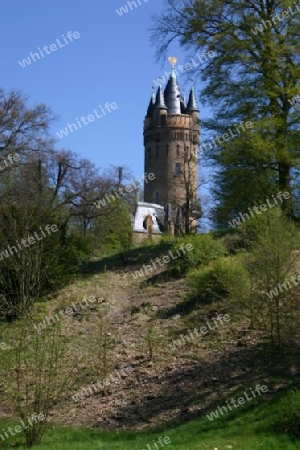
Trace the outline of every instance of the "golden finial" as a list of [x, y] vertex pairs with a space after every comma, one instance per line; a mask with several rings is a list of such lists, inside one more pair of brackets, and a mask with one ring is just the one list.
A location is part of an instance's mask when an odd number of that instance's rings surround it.
[[175, 69], [176, 64], [178, 60], [177, 57], [168, 57], [168, 59], [171, 65], [172, 65], [172, 69]]

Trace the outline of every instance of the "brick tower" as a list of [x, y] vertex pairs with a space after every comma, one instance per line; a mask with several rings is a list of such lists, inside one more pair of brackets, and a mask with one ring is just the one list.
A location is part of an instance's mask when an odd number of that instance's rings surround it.
[[[156, 95], [152, 94], [144, 122], [144, 145], [145, 149], [144, 164], [145, 173], [155, 173], [155, 180], [144, 184], [144, 205], [153, 205], [153, 207], [160, 205], [159, 214], [152, 214], [156, 219], [160, 231], [181, 234], [188, 230], [196, 229], [199, 216], [198, 195], [198, 152], [200, 133], [199, 113], [193, 87], [191, 88], [187, 105], [180, 91], [175, 71], [176, 58], [171, 57], [172, 70], [165, 89], [159, 86]], [[162, 207], [165, 213], [163, 220], [161, 213]]]

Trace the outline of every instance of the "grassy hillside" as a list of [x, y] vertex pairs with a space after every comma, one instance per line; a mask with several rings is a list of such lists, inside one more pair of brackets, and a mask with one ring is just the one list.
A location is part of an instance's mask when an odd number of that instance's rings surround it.
[[[126, 256], [118, 255], [89, 263], [83, 268], [82, 275], [66, 288], [36, 304], [28, 333], [28, 340], [35, 336], [38, 324], [44, 321], [46, 316], [57, 317], [62, 329], [65, 351], [62, 367], [69, 373], [69, 379], [49, 414], [50, 427], [37, 449], [155, 449], [154, 442], [161, 436], [168, 436], [172, 442], [163, 448], [192, 449], [299, 449], [300, 444], [276, 430], [275, 422], [281, 410], [280, 405], [287, 389], [294, 385], [299, 385], [299, 354], [290, 351], [277, 358], [272, 355], [266, 344], [264, 333], [251, 331], [249, 318], [243, 316], [222, 299], [205, 302], [199, 307], [192, 309], [186, 300], [188, 292], [185, 279], [170, 271], [171, 265], [158, 267], [146, 276], [136, 278], [132, 275], [151, 259], [168, 254], [170, 242], [159, 246], [150, 246], [134, 250]], [[0, 385], [0, 430], [5, 430], [11, 422], [19, 424], [11, 399], [15, 396], [14, 373], [14, 338], [19, 323], [13, 323], [3, 332], [1, 340], [7, 342], [9, 348], [5, 352], [6, 375]], [[211, 412], [259, 385], [267, 385], [268, 391], [210, 422], [207, 416]], [[8, 448], [19, 443], [21, 434], [0, 443], [0, 447]], [[107, 380], [111, 375], [110, 382], [103, 388], [91, 389], [100, 381]], [[216, 325], [215, 319], [219, 314], [230, 319]], [[195, 334], [193, 330], [207, 326], [206, 333]], [[84, 295], [95, 297], [95, 301], [83, 303]], [[84, 392], [83, 398], [76, 401], [71, 397]], [[78, 307], [69, 314], [64, 312], [74, 304]], [[126, 367], [132, 368], [130, 372], [124, 373]]]
[[[286, 393], [282, 393], [271, 400], [263, 402], [243, 408], [235, 414], [231, 413], [211, 423], [206, 417], [169, 429], [163, 429], [158, 433], [142, 432], [101, 432], [96, 429], [53, 428], [46, 433], [42, 444], [34, 448], [38, 450], [92, 450], [96, 449], [107, 450], [117, 450], [125, 449], [140, 450], [146, 448], [148, 443], [155, 450], [153, 442], [157, 442], [158, 436], [169, 437], [172, 442], [163, 448], [182, 450], [211, 450], [215, 449], [222, 450], [228, 449], [255, 450], [262, 448], [270, 450], [293, 450], [300, 449], [300, 441], [295, 441], [281, 434], [274, 432], [274, 422], [276, 418], [276, 413]], [[14, 439], [10, 443], [2, 446], [10, 449]]]

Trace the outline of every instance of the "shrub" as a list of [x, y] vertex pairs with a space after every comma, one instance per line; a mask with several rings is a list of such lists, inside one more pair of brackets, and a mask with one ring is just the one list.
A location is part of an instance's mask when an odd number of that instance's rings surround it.
[[[181, 255], [176, 261], [174, 265], [178, 274], [187, 273], [190, 269], [194, 269], [202, 265], [206, 265], [215, 260], [226, 255], [227, 251], [224, 245], [210, 234], [201, 234], [203, 235], [189, 236], [189, 235], [175, 241], [172, 248], [173, 255]], [[179, 247], [183, 244], [186, 246], [188, 244], [192, 244], [193, 249], [183, 254]]]
[[[11, 405], [15, 415], [27, 425], [23, 430], [26, 440], [27, 448], [39, 443], [48, 426], [47, 421], [51, 410], [64, 391], [70, 386], [76, 370], [71, 364], [75, 365], [75, 356], [72, 363], [66, 365], [68, 355], [66, 342], [61, 331], [61, 323], [55, 323], [38, 333], [33, 331], [34, 323], [28, 316], [17, 322], [7, 330], [7, 337], [10, 343], [10, 349], [1, 356], [1, 378], [10, 380], [7, 393], [11, 399]], [[33, 421], [30, 427], [27, 419], [40, 414], [43, 420]], [[79, 358], [76, 357], [76, 364]]]
[[48, 238], [47, 246], [43, 254], [39, 296], [42, 296], [49, 292], [54, 291], [62, 287], [69, 282], [72, 276], [79, 273], [79, 266], [90, 256], [90, 249], [86, 238], [83, 238], [74, 233], [68, 233], [63, 229], [49, 240]]
[[222, 299], [227, 299], [233, 301], [244, 301], [249, 297], [250, 289], [250, 276], [243, 264], [241, 258], [233, 257], [223, 257], [218, 260], [205, 267], [191, 271], [188, 275], [187, 279], [187, 283], [193, 298], [203, 301], [212, 301]]
[[[292, 282], [288, 282], [298, 271], [298, 259], [295, 249], [299, 247], [299, 235], [292, 220], [286, 218], [279, 208], [274, 208], [244, 223], [241, 228], [245, 231], [247, 238], [250, 243], [249, 248], [248, 268], [250, 273], [253, 293], [249, 302], [249, 309], [251, 313], [251, 321], [254, 328], [262, 330], [268, 334], [269, 343], [273, 352], [280, 352], [286, 344], [290, 345], [299, 338], [298, 313], [298, 308], [300, 292], [300, 286]], [[286, 282], [285, 288], [280, 287]]]
[[300, 438], [300, 390], [294, 389], [289, 391], [287, 396], [285, 397], [280, 406], [279, 414], [275, 424], [276, 428], [280, 431], [296, 438]]
[[231, 232], [222, 237], [221, 241], [224, 246], [225, 246], [229, 253], [230, 254], [234, 255], [239, 253], [244, 252], [247, 250], [247, 244], [245, 241], [243, 233], [239, 230], [237, 231]]

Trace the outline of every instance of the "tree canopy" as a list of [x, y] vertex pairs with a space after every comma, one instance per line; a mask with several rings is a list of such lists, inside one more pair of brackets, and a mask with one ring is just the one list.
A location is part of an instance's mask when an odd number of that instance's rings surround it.
[[280, 190], [290, 192], [292, 198], [283, 202], [282, 207], [288, 216], [294, 217], [297, 194], [297, 170], [299, 166], [299, 123], [300, 117], [295, 100], [300, 92], [300, 46], [299, 39], [300, 9], [293, 1], [279, 0], [168, 0], [165, 13], [154, 18], [154, 26], [152, 32], [152, 40], [158, 43], [158, 55], [164, 53], [169, 47], [172, 41], [177, 39], [186, 49], [214, 51], [215, 58], [208, 60], [198, 70], [204, 83], [204, 87], [201, 93], [201, 100], [213, 106], [214, 118], [202, 122], [203, 126], [221, 136], [242, 121], [250, 121], [254, 124], [250, 132], [244, 133], [220, 143], [209, 152], [209, 156], [216, 165], [215, 179], [216, 183], [215, 194], [218, 205], [215, 209], [215, 217], [218, 223], [223, 223], [231, 216], [244, 208]]

